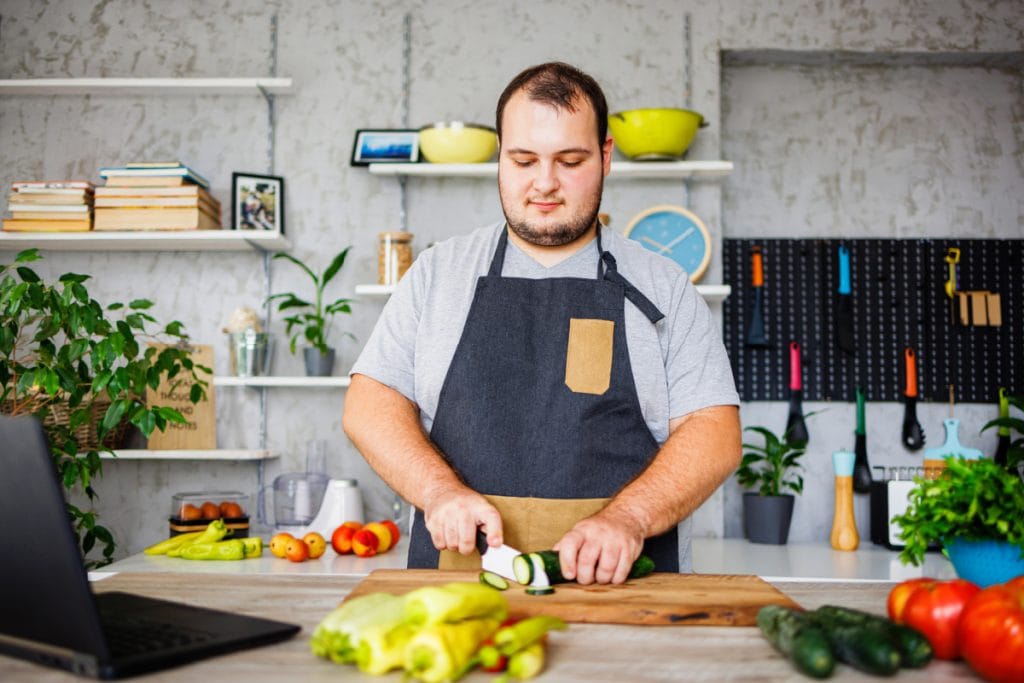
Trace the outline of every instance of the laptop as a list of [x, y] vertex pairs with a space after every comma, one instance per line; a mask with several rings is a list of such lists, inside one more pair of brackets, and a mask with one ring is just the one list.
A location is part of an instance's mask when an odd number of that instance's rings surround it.
[[80, 675], [104, 679], [125, 677], [188, 663], [202, 658], [288, 639], [298, 632], [301, 626], [117, 592], [93, 594], [42, 427], [34, 417], [0, 417], [0, 547], [5, 548], [0, 566], [0, 653], [71, 671]]

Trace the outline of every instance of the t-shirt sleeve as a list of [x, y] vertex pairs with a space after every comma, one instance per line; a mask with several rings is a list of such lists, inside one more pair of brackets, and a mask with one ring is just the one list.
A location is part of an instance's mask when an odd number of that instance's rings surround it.
[[682, 272], [673, 289], [673, 299], [670, 314], [664, 322], [671, 325], [666, 366], [669, 397], [669, 417], [673, 419], [707, 407], [722, 405], [740, 405], [729, 359], [708, 306], [686, 275]]
[[398, 284], [385, 306], [367, 342], [352, 368], [351, 374], [363, 374], [399, 392], [411, 401], [415, 401], [415, 366], [414, 362], [418, 324], [426, 290], [432, 250], [425, 250], [416, 260]]

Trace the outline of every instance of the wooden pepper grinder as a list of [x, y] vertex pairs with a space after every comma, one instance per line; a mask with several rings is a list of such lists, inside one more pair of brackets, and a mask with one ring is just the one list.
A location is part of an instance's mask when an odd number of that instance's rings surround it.
[[833, 453], [833, 462], [835, 477], [835, 507], [833, 523], [830, 539], [832, 548], [836, 550], [849, 551], [857, 550], [859, 543], [859, 537], [855, 522], [853, 506], [853, 474], [856, 454], [849, 451], [838, 451]]

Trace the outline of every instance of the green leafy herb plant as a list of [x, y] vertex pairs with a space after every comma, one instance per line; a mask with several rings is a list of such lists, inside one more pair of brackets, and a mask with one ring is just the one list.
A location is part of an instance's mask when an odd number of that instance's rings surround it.
[[[33, 415], [44, 424], [58, 475], [68, 492], [82, 492], [90, 502], [97, 498], [94, 481], [103, 474], [99, 452], [111, 450], [105, 446], [79, 443], [76, 430], [95, 421], [105, 402], [110, 402], [95, 429], [100, 442], [126, 418], [147, 437], [156, 429], [163, 430], [169, 422], [186, 423], [185, 418], [173, 408], [145, 405], [146, 387], [157, 389], [162, 379], [191, 375], [190, 400], [197, 403], [205, 394], [206, 383], [197, 376], [196, 369], [210, 374], [210, 369], [194, 364], [183, 346], [151, 347], [143, 343], [148, 340], [183, 344], [188, 338], [181, 323], [174, 320], [153, 335], [148, 330], [158, 323], [147, 311], [153, 302], [143, 299], [109, 305], [105, 308], [86, 291], [87, 275], [64, 273], [55, 283], [47, 283], [28, 264], [41, 258], [35, 248], [18, 253], [13, 263], [0, 266], [0, 412], [10, 415]], [[96, 512], [70, 504], [66, 505], [88, 566], [100, 566], [110, 561], [117, 544], [109, 530], [98, 522]], [[100, 543], [103, 559], [90, 559], [88, 555]]]
[[806, 445], [803, 441], [790, 441], [788, 432], [780, 436], [765, 427], [751, 426], [743, 430], [759, 433], [763, 438], [763, 444], [743, 443], [744, 454], [736, 474], [739, 484], [748, 489], [756, 489], [761, 496], [775, 496], [784, 495], [788, 492], [795, 494], [802, 493], [804, 481], [799, 471], [803, 468], [799, 461], [804, 454]]
[[[1015, 471], [1019, 463], [1024, 462], [1024, 417], [1008, 416], [994, 419], [985, 424], [981, 430], [983, 432], [991, 428], [997, 428], [1017, 431], [1018, 437], [1010, 441], [1007, 453], [1007, 466], [1011, 471]], [[1009, 405], [1024, 413], [1024, 396], [1005, 396]]]
[[943, 474], [935, 479], [916, 478], [917, 486], [912, 490], [908, 507], [904, 514], [892, 518], [901, 526], [901, 538], [907, 543], [900, 555], [901, 562], [920, 565], [928, 545], [958, 538], [973, 540], [1002, 540], [1021, 547], [1024, 553], [1024, 481], [1015, 473], [1011, 473], [990, 459], [966, 460], [958, 458], [947, 458]]
[[[278, 300], [278, 311], [286, 314], [286, 334], [290, 335], [290, 352], [295, 355], [298, 341], [302, 339], [310, 346], [326, 356], [330, 348], [327, 341], [335, 315], [342, 313], [351, 314], [351, 299], [339, 298], [330, 303], [325, 303], [325, 289], [343, 266], [350, 247], [346, 247], [334, 257], [325, 270], [317, 274], [305, 263], [292, 255], [282, 252], [275, 255], [275, 259], [285, 259], [293, 263], [309, 276], [314, 286], [314, 301], [308, 301], [291, 292], [275, 294], [269, 297], [268, 301]], [[344, 335], [354, 339], [350, 333]]]

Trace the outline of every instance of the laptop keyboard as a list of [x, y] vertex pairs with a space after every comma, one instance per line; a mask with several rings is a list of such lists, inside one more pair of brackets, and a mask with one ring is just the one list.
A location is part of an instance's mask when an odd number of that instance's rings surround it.
[[135, 616], [104, 614], [103, 619], [103, 628], [112, 656], [122, 657], [162, 650], [174, 649], [201, 644], [212, 640], [213, 634], [191, 628], [184, 630], [181, 625], [152, 620]]

